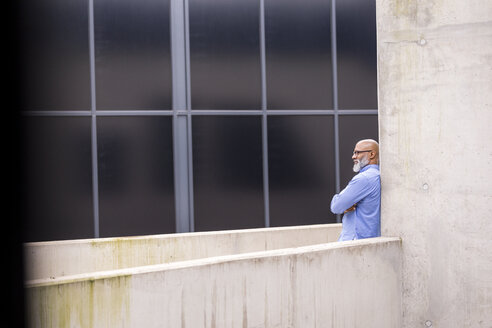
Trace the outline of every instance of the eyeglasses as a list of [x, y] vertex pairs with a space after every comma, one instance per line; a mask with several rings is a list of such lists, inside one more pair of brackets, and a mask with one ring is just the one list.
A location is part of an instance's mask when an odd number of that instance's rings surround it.
[[362, 150], [360, 151], [355, 151], [354, 150], [353, 155], [357, 156], [361, 153], [366, 152], [370, 152], [374, 150]]

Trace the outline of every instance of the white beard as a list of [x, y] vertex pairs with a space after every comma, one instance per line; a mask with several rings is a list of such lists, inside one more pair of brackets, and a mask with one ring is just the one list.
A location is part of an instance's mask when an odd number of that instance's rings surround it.
[[369, 161], [366, 155], [366, 157], [361, 158], [361, 160], [358, 160], [354, 163], [353, 170], [356, 174], [357, 173], [364, 167], [369, 163]]

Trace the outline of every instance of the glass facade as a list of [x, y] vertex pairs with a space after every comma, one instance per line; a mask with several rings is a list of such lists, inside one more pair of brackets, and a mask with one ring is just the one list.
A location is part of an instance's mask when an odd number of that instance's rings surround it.
[[319, 0], [298, 1], [294, 0], [265, 0], [265, 32], [267, 100], [269, 109], [333, 109], [332, 85], [331, 26], [331, 1]]
[[19, 36], [20, 56], [19, 60], [21, 69], [20, 74], [22, 93], [21, 102], [22, 110], [36, 111], [89, 110], [91, 101], [90, 86], [91, 88], [90, 75], [89, 39], [88, 29], [89, 21], [87, 0], [76, 0], [72, 1], [54, 0], [39, 1], [33, 0], [21, 0], [19, 4]]
[[29, 132], [23, 140], [22, 149], [24, 153], [23, 169], [25, 175], [23, 180], [22, 199], [25, 216], [23, 223], [23, 232], [27, 240], [46, 241], [50, 240], [80, 238], [89, 238], [94, 236], [91, 155], [91, 120], [87, 117], [41, 117], [35, 116], [25, 118], [22, 128]]
[[334, 215], [330, 211], [330, 200], [335, 192], [335, 176], [333, 130], [333, 116], [275, 116], [268, 119], [268, 147], [270, 214], [271, 226], [278, 226], [308, 224], [316, 224], [336, 222]]
[[259, 29], [259, 1], [197, 0], [189, 0], [189, 29], [190, 57], [191, 109], [258, 109], [261, 104], [261, 79]]
[[103, 110], [155, 110], [172, 108], [171, 97], [172, 88], [171, 71], [169, 1], [155, 0], [141, 0], [137, 2], [129, 0], [103, 0], [94, 2], [94, 37], [96, 69], [95, 69], [97, 104], [97, 108]]
[[375, 1], [348, 0], [336, 1], [337, 25], [337, 50], [338, 90], [338, 100], [340, 109], [368, 109], [377, 108], [377, 69], [376, 28]]
[[242, 228], [256, 228], [264, 226], [263, 213], [263, 183], [262, 158], [261, 119], [256, 116], [199, 116], [193, 118], [193, 169], [194, 203], [195, 214], [194, 218], [196, 231], [233, 229]]
[[99, 208], [100, 237], [109, 237], [136, 234], [140, 235], [175, 232], [175, 221], [173, 168], [172, 127], [171, 117], [136, 116], [112, 117], [99, 117], [97, 121]]
[[23, 175], [24, 241], [70, 239], [327, 223], [341, 220], [330, 212], [330, 199], [353, 177], [351, 155], [356, 140], [364, 138], [378, 139], [377, 102], [375, 0], [308, 0], [304, 1], [282, 0], [241, 1], [209, 0], [159, 0], [129, 1], [104, 0], [42, 1], [22, 0], [20, 7], [21, 85], [23, 136]]

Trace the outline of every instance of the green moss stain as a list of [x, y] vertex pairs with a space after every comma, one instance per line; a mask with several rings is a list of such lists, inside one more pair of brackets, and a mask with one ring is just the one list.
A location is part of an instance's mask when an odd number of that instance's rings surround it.
[[94, 327], [94, 294], [95, 284], [94, 280], [89, 280], [70, 284], [64, 284], [48, 287], [51, 289], [51, 293], [46, 301], [50, 303], [44, 305], [49, 308], [49, 304], [55, 304], [53, 311], [49, 311], [48, 314], [54, 317], [49, 321], [56, 323], [55, 327], [66, 328], [75, 326], [78, 327]]
[[27, 315], [28, 327], [46, 328], [51, 327], [63, 328], [80, 327], [88, 328], [97, 326], [108, 327], [112, 326], [117, 327], [129, 322], [131, 317], [131, 304], [130, 293], [132, 276], [118, 276], [112, 278], [95, 280], [91, 279], [85, 281], [46, 286], [32, 287], [27, 289], [28, 305], [28, 311]]
[[91, 252], [98, 263], [95, 263], [93, 270], [97, 271], [104, 270], [120, 269], [139, 266], [151, 265], [170, 262], [174, 261], [175, 253], [174, 246], [175, 241], [171, 238], [171, 244], [166, 244], [170, 241], [163, 241], [163, 245], [160, 240], [138, 239], [123, 237], [119, 238], [113, 238], [107, 241], [99, 241], [95, 240], [90, 242]]
[[131, 308], [130, 303], [131, 276], [120, 276], [112, 278], [98, 280], [95, 282], [96, 286], [94, 294], [93, 308], [96, 314], [97, 326], [122, 326], [122, 323], [128, 323], [130, 320], [130, 314]]

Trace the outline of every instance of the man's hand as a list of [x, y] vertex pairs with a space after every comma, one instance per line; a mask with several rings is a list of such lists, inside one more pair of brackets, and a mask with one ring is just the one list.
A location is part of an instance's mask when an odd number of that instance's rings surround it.
[[358, 204], [355, 204], [351, 206], [351, 207], [344, 211], [344, 214], [348, 212], [354, 211], [356, 209], [356, 205]]

